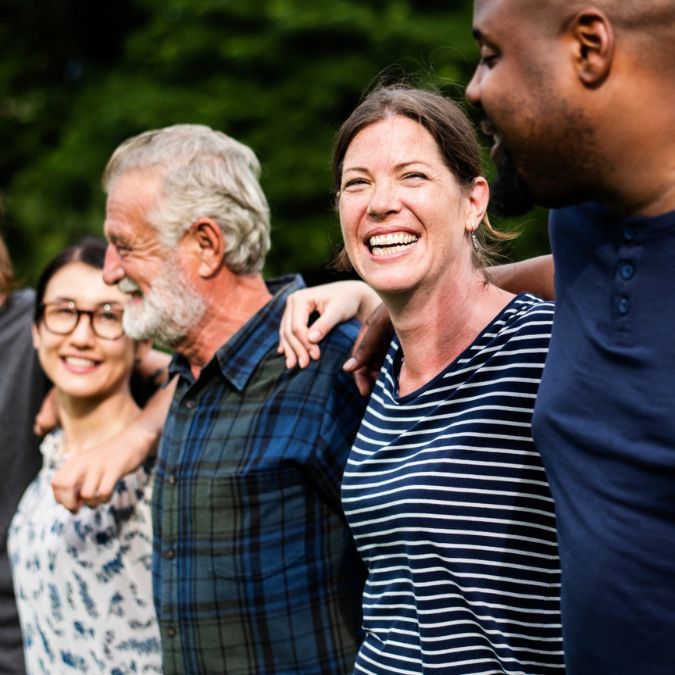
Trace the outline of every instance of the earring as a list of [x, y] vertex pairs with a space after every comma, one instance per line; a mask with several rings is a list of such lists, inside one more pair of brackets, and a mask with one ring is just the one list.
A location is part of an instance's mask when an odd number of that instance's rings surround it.
[[478, 239], [475, 233], [476, 232], [471, 232], [471, 238], [474, 251], [477, 253], [479, 252], [479, 244]]

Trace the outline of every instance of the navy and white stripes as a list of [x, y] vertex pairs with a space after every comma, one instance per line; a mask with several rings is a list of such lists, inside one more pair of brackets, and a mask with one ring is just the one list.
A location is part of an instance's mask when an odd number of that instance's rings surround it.
[[515, 298], [460, 357], [424, 387], [399, 399], [396, 383], [401, 361], [400, 345], [394, 340], [353, 447], [343, 481], [343, 504], [358, 547], [370, 571], [363, 598], [366, 638], [357, 659], [356, 673], [561, 673], [563, 666], [559, 605], [560, 579], [553, 504], [539, 455], [533, 444], [530, 431], [532, 411], [549, 342], [554, 307], [525, 294]]

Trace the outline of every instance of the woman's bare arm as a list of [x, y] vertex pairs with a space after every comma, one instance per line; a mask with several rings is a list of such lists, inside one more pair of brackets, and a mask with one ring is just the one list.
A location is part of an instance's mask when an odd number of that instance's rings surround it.
[[[291, 368], [297, 365], [303, 369], [313, 360], [317, 360], [320, 355], [319, 343], [338, 323], [355, 318], [363, 322], [380, 303], [380, 299], [372, 289], [361, 281], [350, 280], [330, 283], [296, 291], [289, 296], [279, 330], [280, 341], [278, 351], [284, 354], [287, 367]], [[310, 325], [309, 320], [313, 313], [319, 313], [319, 318]]]
[[[380, 302], [375, 292], [362, 282], [351, 281], [333, 283], [301, 290], [291, 295], [281, 323], [279, 352], [285, 354], [287, 367], [306, 367], [312, 359], [318, 359], [320, 354], [318, 343], [338, 322], [356, 317], [361, 319], [363, 325], [351, 356], [345, 364], [345, 369], [355, 374], [357, 385], [362, 394], [367, 394], [371, 390], [389, 344], [393, 330], [386, 309]], [[512, 293], [531, 292], [545, 299], [554, 299], [554, 268], [552, 256], [546, 255], [522, 261], [493, 267], [488, 270], [490, 282]], [[321, 316], [312, 324], [308, 326], [309, 317], [315, 311]]]
[[551, 300], [555, 298], [554, 281], [554, 263], [551, 255], [544, 255], [514, 263], [510, 263], [490, 268], [488, 274], [490, 281], [501, 288], [512, 293], [530, 292], [546, 300]]

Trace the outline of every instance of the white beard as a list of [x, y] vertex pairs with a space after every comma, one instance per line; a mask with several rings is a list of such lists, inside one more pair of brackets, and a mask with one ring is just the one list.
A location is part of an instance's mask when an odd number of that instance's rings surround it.
[[[138, 340], [150, 339], [162, 345], [172, 348], [179, 344], [202, 319], [206, 310], [205, 303], [195, 290], [176, 260], [176, 258], [168, 260], [162, 272], [153, 282], [149, 291], [138, 300], [127, 304], [123, 317], [123, 324], [126, 334], [133, 339]], [[123, 292], [128, 294], [141, 293], [138, 285], [131, 278], [125, 277], [116, 285]]]

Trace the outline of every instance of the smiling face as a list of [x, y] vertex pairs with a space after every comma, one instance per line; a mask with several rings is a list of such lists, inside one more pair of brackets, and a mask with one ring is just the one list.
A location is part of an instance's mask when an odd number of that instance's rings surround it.
[[[33, 329], [33, 340], [42, 367], [59, 392], [74, 398], [105, 398], [118, 392], [127, 391], [136, 353], [136, 344], [129, 338], [124, 336], [116, 340], [101, 339], [93, 332], [89, 316], [81, 315], [75, 329], [68, 335], [60, 335], [49, 332], [42, 319]], [[42, 303], [73, 302], [78, 309], [93, 310], [108, 305], [121, 311], [127, 299], [120, 291], [105, 285], [100, 270], [80, 262], [73, 262], [65, 265], [54, 274], [48, 282], [42, 299]]]
[[450, 276], [456, 281], [473, 273], [470, 233], [480, 223], [487, 200], [487, 192], [483, 179], [477, 179], [474, 187], [464, 191], [443, 160], [435, 140], [424, 127], [407, 117], [396, 114], [363, 128], [352, 140], [344, 156], [338, 203], [341, 227], [347, 253], [358, 274], [384, 298], [388, 295], [413, 292], [420, 288], [433, 286]]
[[123, 174], [112, 182], [107, 201], [104, 229], [109, 245], [106, 255], [103, 277], [108, 284], [117, 284], [119, 289], [130, 296], [125, 312], [124, 325], [128, 334], [135, 339], [151, 339], [170, 347], [177, 347], [192, 328], [198, 324], [205, 311], [204, 304], [181, 265], [179, 254], [181, 243], [174, 250], [167, 250], [161, 245], [156, 229], [149, 223], [149, 215], [161, 192], [160, 176], [155, 172], [133, 170]]
[[106, 283], [114, 284], [126, 277], [137, 283], [139, 290], [131, 301], [139, 301], [150, 288], [153, 281], [162, 271], [167, 255], [160, 243], [156, 232], [149, 221], [149, 215], [161, 192], [161, 178], [157, 172], [143, 171], [129, 171], [116, 179], [111, 185], [106, 203], [106, 214], [104, 226], [104, 233], [109, 242], [103, 274]]
[[534, 202], [546, 206], [560, 206], [586, 197], [592, 187], [598, 168], [594, 159], [596, 140], [594, 130], [584, 109], [586, 92], [576, 76], [573, 66], [573, 42], [568, 39], [563, 28], [566, 9], [559, 3], [533, 3], [522, 0], [476, 0], [474, 4], [474, 35], [480, 48], [481, 58], [466, 92], [466, 98], [483, 112], [482, 131], [494, 139], [491, 155], [500, 173], [493, 186], [493, 205], [509, 216], [528, 211]]

